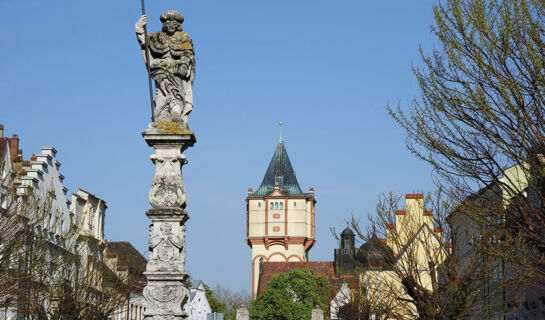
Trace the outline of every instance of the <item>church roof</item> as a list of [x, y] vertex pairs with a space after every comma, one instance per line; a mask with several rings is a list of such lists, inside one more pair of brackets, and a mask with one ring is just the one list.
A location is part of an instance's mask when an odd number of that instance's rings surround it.
[[300, 188], [290, 161], [283, 141], [281, 139], [277, 146], [262, 182], [260, 186], [252, 196], [259, 197], [267, 196], [274, 191], [275, 184], [277, 184], [281, 193], [287, 196], [307, 196]]

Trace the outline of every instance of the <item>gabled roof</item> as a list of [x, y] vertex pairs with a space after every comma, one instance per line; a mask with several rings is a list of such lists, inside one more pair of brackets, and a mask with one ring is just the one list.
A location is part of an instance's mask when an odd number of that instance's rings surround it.
[[201, 290], [200, 289], [201, 285], [203, 290], [204, 290], [204, 282], [200, 280], [193, 280], [192, 283], [191, 289]]
[[276, 184], [277, 184], [281, 193], [287, 196], [305, 196], [300, 187], [288, 156], [286, 149], [282, 140], [280, 140], [277, 146], [262, 182], [260, 186], [252, 196], [253, 197], [260, 197], [267, 196], [273, 192]]

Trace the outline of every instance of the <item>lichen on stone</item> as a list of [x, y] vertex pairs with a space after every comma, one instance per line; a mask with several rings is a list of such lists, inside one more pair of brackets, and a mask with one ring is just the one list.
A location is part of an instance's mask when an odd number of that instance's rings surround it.
[[182, 127], [181, 123], [170, 121], [157, 121], [156, 123], [156, 127], [160, 130], [160, 134], [189, 134], [192, 132], [191, 131]]

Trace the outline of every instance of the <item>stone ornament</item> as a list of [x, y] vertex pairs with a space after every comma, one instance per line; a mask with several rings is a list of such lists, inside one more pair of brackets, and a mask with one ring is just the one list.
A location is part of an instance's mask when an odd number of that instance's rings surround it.
[[165, 222], [159, 222], [159, 221], [150, 226], [149, 255], [150, 259], [146, 268], [146, 272], [165, 272], [186, 274], [185, 263], [186, 252], [185, 251], [185, 233], [186, 227], [179, 223]]
[[182, 293], [181, 287], [177, 286], [164, 286], [162, 287], [158, 287], [150, 289], [150, 294], [156, 301], [163, 302], [168, 302], [172, 301], [177, 300], [181, 297]]
[[189, 297], [189, 290], [181, 284], [168, 284], [166, 285], [146, 286], [143, 291], [144, 296], [148, 305], [145, 315], [145, 319], [174, 319], [178, 320], [187, 318], [187, 314], [179, 307], [184, 304], [185, 304]]
[[93, 230], [94, 212], [92, 204], [88, 201], [87, 201], [84, 206], [82, 210], [82, 211], [84, 218], [84, 225], [91, 231]]
[[160, 207], [166, 207], [185, 208], [186, 204], [187, 198], [181, 172], [181, 167], [188, 162], [184, 156], [177, 149], [163, 150], [159, 149], [156, 154], [155, 154], [150, 157], [156, 166], [156, 170], [149, 195], [150, 204], [155, 208]]
[[[188, 129], [188, 116], [193, 107], [193, 97], [192, 90], [195, 74], [195, 60], [193, 43], [191, 37], [182, 29], [183, 17], [177, 10], [169, 10], [161, 15], [160, 19], [163, 24], [161, 31], [153, 34], [148, 33], [150, 65], [150, 75], [155, 80], [156, 91], [154, 99], [155, 108], [154, 115], [154, 121], [150, 126], [162, 128], [166, 126], [170, 128], [174, 125], [181, 129]], [[135, 31], [145, 60], [146, 59], [144, 27], [147, 23], [149, 18], [145, 15], [141, 15], [135, 26]]]
[[165, 261], [163, 262], [171, 261], [174, 257], [174, 248], [170, 245], [166, 243], [162, 243], [158, 249], [157, 256], [158, 257], [160, 261]]
[[[176, 258], [179, 260], [185, 260], [185, 226], [178, 227], [180, 230], [176, 234], [172, 232], [172, 225], [169, 223], [160, 223], [160, 234], [155, 233], [151, 237], [149, 243], [150, 249], [152, 249], [152, 257], [157, 258], [161, 261], [169, 261]], [[153, 254], [154, 248], [157, 248], [157, 254]]]

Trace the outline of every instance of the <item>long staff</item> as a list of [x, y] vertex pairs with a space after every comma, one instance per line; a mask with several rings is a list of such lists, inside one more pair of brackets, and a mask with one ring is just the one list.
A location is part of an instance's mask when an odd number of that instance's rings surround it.
[[[150, 64], [150, 58], [148, 40], [147, 27], [145, 24], [144, 28], [145, 42], [146, 61], [146, 65], [148, 73], [148, 77], [149, 93], [151, 109], [151, 117], [152, 123], [154, 120], [154, 108], [153, 93], [151, 77]], [[142, 14], [143, 15], [145, 15], [145, 5], [144, 0], [141, 0]]]

